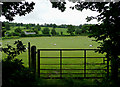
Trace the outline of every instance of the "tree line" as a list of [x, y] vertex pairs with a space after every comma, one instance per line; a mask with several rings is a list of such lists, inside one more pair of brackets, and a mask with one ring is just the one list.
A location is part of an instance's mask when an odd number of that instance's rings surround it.
[[[69, 25], [63, 24], [59, 25], [53, 24], [45, 24], [47, 23], [43, 24], [39, 25], [41, 24], [33, 24], [29, 23], [31, 24], [16, 23], [2, 22], [2, 35], [3, 37], [8, 36], [23, 36], [21, 37], [30, 36], [37, 36], [41, 35], [46, 36], [52, 36], [50, 35], [55, 36], [64, 36], [68, 35], [71, 36], [84, 34], [88, 35], [86, 34], [90, 34], [90, 26], [94, 25], [92, 24], [85, 24], [81, 25], [81, 23], [79, 26], [73, 25]], [[37, 34], [33, 35], [26, 35], [24, 31], [29, 32], [34, 32]], [[58, 32], [57, 30], [58, 28], [62, 30]], [[42, 34], [39, 33], [41, 30]], [[13, 30], [12, 31], [12, 32], [9, 31]]]

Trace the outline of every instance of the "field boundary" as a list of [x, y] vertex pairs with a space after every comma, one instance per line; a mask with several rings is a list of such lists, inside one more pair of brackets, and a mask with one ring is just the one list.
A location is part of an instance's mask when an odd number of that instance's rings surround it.
[[[82, 78], [87, 79], [98, 79], [103, 78], [103, 74], [104, 75], [106, 74], [104, 73], [88, 73], [85, 71], [89, 70], [93, 71], [91, 70], [97, 71], [102, 70], [106, 72], [107, 77], [109, 77], [109, 69], [110, 71], [109, 66], [110, 66], [109, 63], [109, 58], [103, 57], [87, 57], [86, 54], [87, 56], [87, 51], [94, 51], [99, 49], [36, 49], [36, 46], [34, 46], [30, 47], [30, 43], [28, 43], [28, 48], [29, 62], [29, 66], [30, 68], [34, 68], [35, 72], [36, 74], [37, 72], [38, 77], [46, 79], [59, 79], [68, 78], [68, 77], [63, 77], [64, 74], [66, 75], [67, 74], [80, 74], [78, 75], [82, 74], [85, 76], [81, 77], [70, 77], [69, 78], [80, 79], [84, 79]], [[84, 53], [84, 57], [63, 57], [63, 53], [62, 52], [65, 51], [83, 51]], [[80, 58], [84, 59], [84, 63], [79, 64], [75, 63], [77, 64], [63, 64], [63, 63], [62, 59], [64, 58]], [[57, 70], [60, 72], [56, 74], [59, 74], [60, 76], [58, 77], [41, 77], [42, 74], [49, 74], [47, 73], [43, 73], [39, 72], [42, 70]], [[41, 58], [59, 58], [59, 64], [40, 64]], [[59, 53], [59, 57], [41, 57], [41, 51], [58, 51]], [[63, 66], [64, 65], [83, 65], [84, 67], [84, 69], [63, 69], [62, 65]], [[87, 63], [87, 58], [102, 58], [103, 60], [103, 62], [101, 63]], [[60, 69], [41, 69], [40, 66], [42, 65], [59, 65], [60, 67]], [[89, 69], [88, 70], [87, 65], [106, 65], [107, 68], [105, 69]], [[68, 71], [75, 70], [83, 70], [84, 72], [85, 73], [63, 73], [63, 70], [70, 70]], [[102, 76], [102, 77], [89, 77], [86, 75], [90, 74], [88, 75], [98, 74], [102, 74]], [[51, 74], [55, 74], [56, 73], [51, 73]], [[104, 62], [107, 61], [107, 63]]]

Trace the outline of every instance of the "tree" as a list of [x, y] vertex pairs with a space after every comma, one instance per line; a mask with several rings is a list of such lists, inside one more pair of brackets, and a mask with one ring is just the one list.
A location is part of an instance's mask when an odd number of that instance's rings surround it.
[[52, 25], [54, 29], [55, 28], [58, 26], [55, 24]]
[[21, 33], [21, 37], [25, 37], [25, 32], [22, 31]]
[[37, 34], [39, 34], [38, 29], [34, 29], [34, 32]]
[[14, 32], [9, 33], [13, 36], [20, 36], [20, 33]]
[[23, 31], [19, 28], [21, 27], [19, 27], [15, 29], [15, 32], [20, 33]]
[[5, 29], [8, 30], [10, 30], [10, 24], [8, 23], [5, 24]]
[[35, 3], [33, 2], [30, 3], [26, 2], [3, 2], [2, 9], [2, 15], [5, 16], [6, 19], [10, 21], [11, 21], [15, 20], [12, 18], [16, 16], [16, 15], [23, 16], [24, 14], [24, 16], [32, 11], [34, 8]]
[[63, 33], [61, 30], [61, 35], [62, 37]]
[[26, 28], [26, 29], [30, 29], [30, 27], [27, 23]]
[[81, 34], [81, 30], [80, 29], [76, 29], [75, 32], [76, 35], [80, 35]]
[[82, 33], [89, 33], [90, 27], [91, 26], [93, 25], [88, 24], [84, 24], [83, 26], [82, 24], [81, 30], [82, 28]]
[[41, 26], [38, 24], [37, 23], [36, 27], [38, 30], [39, 32], [41, 30]]
[[2, 22], [2, 27], [5, 27], [5, 22]]
[[12, 47], [11, 45], [7, 44], [7, 47], [2, 48], [3, 52], [8, 55], [7, 58], [8, 60], [12, 60], [13, 59], [17, 56], [21, 54], [21, 53], [26, 51], [25, 45], [21, 42], [23, 41], [21, 41], [17, 40], [19, 41], [15, 41], [14, 45], [16, 45], [16, 47]]
[[51, 31], [51, 34], [54, 36], [57, 34], [55, 29], [54, 27]]
[[68, 25], [68, 29], [67, 33], [70, 33], [70, 35], [73, 35], [73, 33], [75, 30], [74, 26], [70, 25]]
[[18, 40], [19, 41], [15, 41], [14, 46], [12, 46], [8, 44], [7, 43], [7, 47], [3, 47], [2, 50], [6, 55], [7, 58], [2, 59], [2, 86], [0, 87], [23, 87], [25, 86], [30, 87], [34, 87], [34, 86], [36, 87], [34, 83], [35, 83], [36, 80], [35, 75], [33, 71], [33, 70], [30, 69], [24, 66], [24, 63], [20, 57], [20, 59], [16, 58], [17, 56], [26, 51], [26, 47], [22, 42]]
[[[97, 42], [101, 42], [101, 45], [97, 48], [99, 48], [98, 52], [101, 53], [106, 53], [106, 57], [109, 57], [111, 60], [111, 78], [114, 82], [115, 83], [117, 82], [118, 76], [118, 63], [120, 52], [120, 44], [119, 46], [120, 40], [120, 28], [119, 30], [120, 26], [120, 1], [118, 2], [76, 2], [78, 3], [74, 6], [69, 7], [72, 9], [76, 9], [80, 11], [82, 11], [84, 9], [89, 9], [93, 11], [99, 12], [100, 14], [95, 17], [91, 16], [92, 17], [86, 17], [87, 21], [91, 21], [93, 19], [97, 19], [97, 20], [102, 22], [101, 24], [97, 24], [93, 26], [90, 28], [92, 35], [89, 36], [91, 37], [95, 37], [95, 38]], [[64, 10], [65, 12], [65, 4], [67, 3], [63, 2], [51, 2], [53, 8], [57, 8], [63, 12]]]
[[81, 29], [82, 25], [80, 24], [78, 27]]
[[49, 35], [49, 31], [50, 31], [48, 27], [47, 27], [43, 29], [42, 32], [43, 34], [48, 35]]
[[6, 29], [4, 28], [2, 28], [2, 37], [6, 36], [5, 35]]

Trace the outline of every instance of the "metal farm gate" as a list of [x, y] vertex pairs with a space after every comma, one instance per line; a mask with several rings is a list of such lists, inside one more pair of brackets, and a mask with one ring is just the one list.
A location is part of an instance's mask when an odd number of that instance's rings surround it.
[[[30, 68], [34, 68], [35, 72], [39, 77], [47, 79], [53, 78], [51, 79], [58, 79], [67, 78], [67, 75], [69, 75], [69, 78], [79, 79], [86, 78], [86, 79], [95, 78], [97, 79], [102, 78], [105, 76], [103, 75], [107, 75], [108, 78], [109, 76], [109, 58], [103, 57], [91, 56], [87, 56], [87, 52], [90, 51], [94, 51], [98, 49], [37, 49], [37, 51], [35, 46], [30, 47], [30, 43], [28, 43], [28, 46], [29, 50], [28, 48], [29, 62], [29, 66]], [[73, 57], [69, 56], [63, 56], [64, 52], [74, 52], [76, 51], [81, 51], [83, 54], [83, 56], [78, 56], [80, 57], [72, 56]], [[47, 61], [44, 59], [50, 59], [55, 60], [53, 59], [58, 59], [58, 64], [54, 63], [56, 64], [46, 64], [41, 63], [41, 60]], [[70, 63], [66, 63], [66, 64], [62, 62], [66, 59], [68, 60], [73, 59], [73, 60], [76, 59], [79, 61], [79, 59], [82, 59], [83, 62], [81, 63], [76, 63], [72, 64]], [[58, 53], [60, 55], [56, 56], [41, 56], [43, 51], [46, 52], [51, 52], [53, 51]], [[88, 63], [90, 62], [86, 61], [90, 59], [102, 59], [102, 61], [98, 63]], [[47, 66], [49, 67], [50, 65], [57, 66], [59, 66], [59, 68], [53, 69], [49, 69], [47, 68], [46, 70], [46, 67], [42, 68], [41, 66]], [[71, 69], [70, 67], [68, 68], [64, 68], [62, 67], [67, 65], [68, 66], [77, 66], [77, 67], [80, 66], [80, 68], [73, 68]], [[54, 72], [48, 73], [51, 71], [57, 71], [57, 78], [56, 76], [56, 72], [52, 73]], [[96, 68], [94, 68], [92, 69], [91, 66], [100, 66]], [[53, 75], [53, 77], [51, 76], [47, 76], [47, 77], [43, 75], [47, 75], [45, 74], [50, 75], [48, 74]], [[99, 68], [102, 66], [104, 66], [104, 68]], [[76, 76], [70, 76], [72, 75], [78, 75]], [[76, 71], [78, 72], [73, 72], [71, 71]], [[81, 67], [81, 66], [83, 66], [82, 70]], [[67, 72], [67, 73], [65, 72], [66, 70]], [[46, 72], [47, 70], [47, 74]], [[90, 67], [87, 67], [88, 66]], [[103, 72], [100, 72], [101, 71]], [[71, 72], [73, 73], [70, 73]]]

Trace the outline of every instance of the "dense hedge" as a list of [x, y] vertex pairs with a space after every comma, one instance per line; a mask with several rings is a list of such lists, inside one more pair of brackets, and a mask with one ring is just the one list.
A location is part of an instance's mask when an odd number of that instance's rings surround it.
[[9, 37], [2, 37], [2, 40], [7, 39], [19, 39], [21, 37], [19, 36], [11, 36]]
[[50, 35], [38, 34], [31, 34], [27, 35], [23, 33], [21, 35], [17, 36], [11, 36], [7, 37], [9, 36], [2, 37], [2, 40], [7, 39], [19, 39], [21, 37], [52, 37], [50, 36], [54, 37], [59, 36], [60, 37], [73, 36], [86, 36], [91, 35], [89, 33], [85, 33], [78, 35], [63, 35], [65, 34], [62, 35], [58, 34], [54, 36]]

